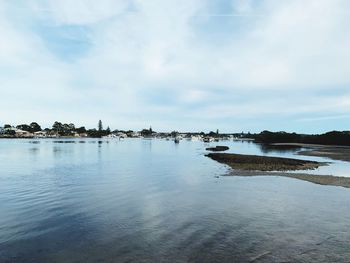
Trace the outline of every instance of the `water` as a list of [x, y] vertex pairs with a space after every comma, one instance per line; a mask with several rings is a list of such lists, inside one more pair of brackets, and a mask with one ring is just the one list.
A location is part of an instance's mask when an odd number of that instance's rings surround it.
[[[322, 186], [290, 178], [278, 177], [215, 177], [227, 173], [228, 168], [203, 156], [207, 144], [182, 140], [178, 146], [171, 141], [155, 140], [129, 139], [123, 141], [113, 140], [76, 139], [72, 140], [0, 140], [0, 262], [209, 262], [350, 262], [350, 189], [340, 187]], [[220, 142], [231, 147], [230, 151], [239, 153], [294, 157], [295, 151], [267, 151], [254, 143]], [[334, 162], [326, 169], [338, 175], [349, 176], [349, 163]]]

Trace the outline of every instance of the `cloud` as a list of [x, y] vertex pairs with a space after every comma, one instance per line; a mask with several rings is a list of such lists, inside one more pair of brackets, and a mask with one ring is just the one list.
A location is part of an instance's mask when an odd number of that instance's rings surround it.
[[[322, 116], [348, 115], [350, 111], [348, 104], [349, 93], [344, 89], [350, 82], [350, 53], [349, 49], [350, 35], [346, 33], [350, 24], [348, 17], [350, 3], [341, 0], [279, 1], [275, 0], [257, 1], [224, 0], [216, 2], [199, 0], [176, 1], [106, 0], [49, 1], [31, 0], [22, 4], [6, 2], [0, 4], [0, 32], [2, 36], [0, 43], [0, 76], [2, 97], [0, 106], [3, 122], [25, 122], [37, 118], [47, 126], [57, 119], [89, 125], [95, 125], [96, 119], [102, 118], [114, 128], [129, 128], [139, 129], [145, 126], [161, 127], [165, 129], [198, 129], [191, 126], [197, 117], [200, 129], [209, 129], [213, 126], [229, 131], [235, 121], [239, 122], [239, 130], [250, 127], [255, 121], [257, 130], [266, 128], [277, 129], [287, 116], [296, 122], [303, 113], [305, 118], [316, 118], [320, 122], [319, 131], [329, 127], [325, 124], [322, 129]], [[339, 120], [338, 127], [345, 127]], [[9, 110], [15, 104], [16, 110]]]
[[74, 1], [64, 0], [59, 1], [51, 0], [44, 1], [38, 0], [30, 0], [30, 4], [33, 11], [38, 15], [48, 20], [52, 20], [58, 25], [83, 25], [96, 23], [104, 20], [109, 19], [120, 14], [126, 10], [130, 1], [110, 0], [102, 0], [98, 1], [88, 0], [78, 0]]

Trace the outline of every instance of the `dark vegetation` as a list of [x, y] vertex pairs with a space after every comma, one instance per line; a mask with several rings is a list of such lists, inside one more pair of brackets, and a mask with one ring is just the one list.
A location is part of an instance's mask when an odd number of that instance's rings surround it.
[[322, 134], [316, 135], [310, 135], [293, 133], [281, 132], [276, 132], [264, 131], [258, 134], [251, 134], [246, 136], [246, 138], [250, 138], [255, 139], [256, 142], [265, 143], [298, 143], [311, 144], [334, 145], [343, 145], [350, 146], [350, 131], [333, 131]]
[[109, 128], [105, 129], [104, 131], [103, 126], [101, 119], [100, 121], [99, 119], [98, 125], [98, 129], [89, 129], [87, 130], [84, 126], [76, 128], [74, 124], [73, 123], [67, 124], [61, 124], [63, 123], [57, 121], [53, 124], [52, 129], [48, 129], [48, 132], [55, 133], [53, 134], [57, 134], [60, 136], [72, 136], [75, 134], [81, 135], [85, 135], [89, 137], [99, 138], [103, 136], [109, 135], [111, 132]]
[[[37, 132], [42, 130], [39, 124], [35, 122], [33, 122], [28, 125], [26, 124], [22, 124], [15, 127], [18, 129], [19, 129], [30, 132]], [[9, 125], [4, 125], [6, 126], [5, 128], [9, 126], [12, 127]]]
[[141, 135], [144, 137], [150, 137], [155, 133], [152, 129], [152, 127], [148, 128], [150, 129], [144, 129], [141, 131]]

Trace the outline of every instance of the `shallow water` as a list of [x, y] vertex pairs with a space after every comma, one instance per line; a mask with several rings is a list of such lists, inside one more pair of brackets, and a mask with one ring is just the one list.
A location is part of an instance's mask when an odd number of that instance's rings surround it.
[[[208, 143], [183, 141], [176, 145], [172, 141], [158, 140], [126, 139], [122, 141], [85, 139], [67, 140], [49, 140], [0, 140], [0, 262], [249, 262], [350, 262], [350, 189], [330, 186], [322, 186], [290, 178], [274, 177], [215, 177], [226, 173], [228, 168], [203, 156]], [[258, 144], [243, 142], [222, 142], [209, 144], [229, 145], [231, 152], [312, 159], [312, 157], [295, 156], [295, 151], [265, 151]], [[349, 163], [334, 162], [321, 172], [350, 177]]]

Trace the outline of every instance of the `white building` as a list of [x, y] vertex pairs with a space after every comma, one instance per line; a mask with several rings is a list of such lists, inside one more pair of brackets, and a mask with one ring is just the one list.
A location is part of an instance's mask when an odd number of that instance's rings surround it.
[[34, 136], [37, 138], [44, 138], [48, 137], [48, 135], [46, 131], [36, 131], [38, 132], [34, 132]]
[[15, 132], [16, 137], [33, 137], [34, 135], [34, 134], [27, 131], [22, 130], [18, 129], [16, 129]]
[[141, 135], [140, 132], [132, 132], [127, 135], [133, 138], [137, 138], [142, 136]]
[[122, 132], [117, 132], [117, 134], [116, 135], [120, 138], [127, 138], [127, 134], [126, 134]]

